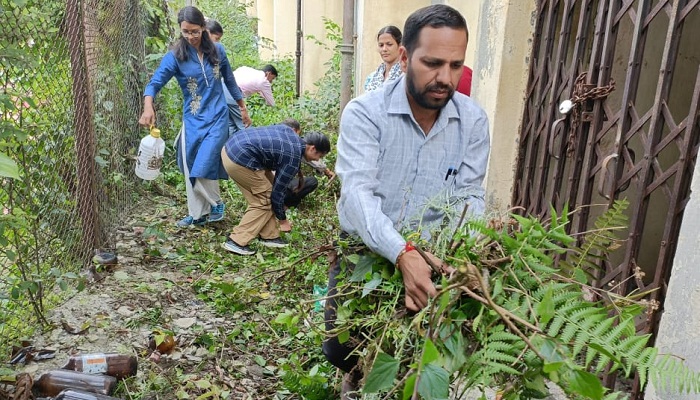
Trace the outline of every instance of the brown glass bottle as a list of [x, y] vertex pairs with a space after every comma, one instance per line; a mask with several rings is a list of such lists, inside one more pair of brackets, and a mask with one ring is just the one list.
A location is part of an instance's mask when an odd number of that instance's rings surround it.
[[66, 364], [61, 368], [91, 374], [106, 374], [121, 379], [127, 377], [136, 375], [138, 363], [135, 356], [124, 355], [115, 353], [97, 353], [71, 356]]
[[105, 395], [72, 389], [67, 389], [62, 391], [55, 397], [51, 400], [118, 400], [117, 398]]
[[66, 389], [73, 389], [102, 394], [109, 395], [114, 391], [117, 381], [115, 377], [104, 375], [94, 375], [78, 372], [66, 370], [52, 370], [41, 375], [34, 383], [32, 389], [36, 397], [52, 397], [57, 395], [62, 391]]

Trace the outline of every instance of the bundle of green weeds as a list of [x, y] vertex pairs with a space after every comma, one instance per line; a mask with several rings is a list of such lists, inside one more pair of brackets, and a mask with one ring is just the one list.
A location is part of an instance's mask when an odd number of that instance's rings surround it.
[[462, 398], [466, 392], [496, 390], [500, 399], [544, 398], [550, 393], [546, 381], [554, 382], [573, 398], [602, 399], [624, 399], [624, 394], [611, 392], [601, 384], [600, 375], [614, 373], [629, 377], [637, 373], [643, 386], [651, 378], [658, 387], [684, 392], [699, 392], [700, 375], [687, 369], [681, 361], [647, 346], [651, 336], [635, 332], [635, 319], [645, 314], [652, 305], [645, 301], [643, 292], [623, 296], [591, 285], [597, 270], [597, 261], [619, 245], [614, 233], [626, 225], [625, 210], [627, 201], [618, 202], [596, 221], [595, 228], [577, 241], [566, 232], [569, 216], [566, 210], [559, 216], [553, 209], [548, 222], [514, 215], [503, 221], [470, 221], [463, 226], [443, 249], [431, 249], [424, 243], [418, 247], [440, 256], [457, 270], [452, 276], [434, 275], [439, 293], [423, 311], [411, 315], [405, 310], [402, 276], [391, 263], [371, 252], [341, 250], [342, 262], [355, 268], [343, 268], [339, 281], [337, 328], [333, 333], [340, 341], [356, 347], [363, 374], [363, 392], [373, 398], [432, 399]]

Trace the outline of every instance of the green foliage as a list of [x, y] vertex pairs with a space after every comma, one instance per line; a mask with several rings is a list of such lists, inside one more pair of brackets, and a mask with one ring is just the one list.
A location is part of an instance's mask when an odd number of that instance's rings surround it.
[[594, 229], [577, 242], [564, 231], [569, 221], [568, 211], [558, 214], [552, 210], [551, 220], [546, 222], [515, 215], [509, 221], [471, 221], [455, 236], [456, 243], [462, 243], [449, 258], [458, 271], [452, 278], [442, 278], [441, 291], [428, 308], [409, 318], [393, 318], [401, 309], [402, 278], [386, 261], [370, 253], [352, 254], [345, 251], [345, 260], [357, 265], [351, 275], [342, 274], [340, 289], [345, 296], [338, 308], [338, 325], [336, 335], [352, 344], [354, 339], [348, 332], [362, 332], [363, 342], [357, 351], [362, 360], [366, 378], [363, 392], [404, 392], [404, 398], [416, 393], [426, 399], [440, 399], [449, 396], [444, 390], [450, 385], [455, 390], [490, 387], [498, 390], [505, 399], [544, 398], [548, 393], [546, 380], [556, 383], [569, 394], [588, 399], [609, 399], [621, 397], [602, 386], [598, 375], [617, 371], [626, 378], [638, 373], [643, 386], [648, 379], [679, 392], [700, 392], [700, 373], [689, 370], [679, 359], [658, 355], [656, 349], [648, 347], [650, 335], [636, 333], [634, 320], [645, 313], [648, 304], [637, 296], [622, 296], [594, 288], [581, 278], [594, 275], [595, 260], [605, 255], [618, 244], [614, 232], [624, 228], [626, 201], [622, 199], [599, 218]]

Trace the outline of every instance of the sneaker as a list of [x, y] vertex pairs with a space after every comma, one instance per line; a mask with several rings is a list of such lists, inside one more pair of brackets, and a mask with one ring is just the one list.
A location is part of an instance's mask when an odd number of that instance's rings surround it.
[[207, 221], [207, 216], [200, 217], [200, 218], [195, 220], [192, 216], [189, 215], [177, 222], [177, 226], [182, 228], [194, 225], [199, 226], [204, 225]]
[[283, 239], [279, 237], [278, 238], [270, 239], [266, 239], [260, 238], [259, 241], [261, 245], [268, 247], [277, 248], [281, 248], [286, 247], [290, 244]]
[[222, 201], [219, 201], [215, 206], [211, 206], [211, 211], [208, 218], [208, 222], [215, 222], [223, 220], [224, 217], [225, 205]]
[[229, 239], [222, 245], [224, 249], [230, 252], [240, 255], [252, 255], [256, 252], [248, 246], [242, 246], [233, 241], [234, 240]]

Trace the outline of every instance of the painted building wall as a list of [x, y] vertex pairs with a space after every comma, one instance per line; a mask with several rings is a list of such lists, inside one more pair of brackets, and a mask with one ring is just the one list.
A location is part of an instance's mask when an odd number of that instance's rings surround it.
[[[496, 210], [503, 211], [509, 207], [515, 157], [527, 77], [528, 60], [534, 23], [535, 0], [512, 1], [504, 0], [386, 0], [356, 0], [355, 35], [355, 95], [363, 94], [362, 86], [367, 75], [377, 68], [381, 60], [377, 52], [376, 41], [377, 31], [387, 25], [395, 25], [402, 29], [407, 16], [417, 9], [435, 3], [446, 3], [458, 9], [466, 18], [470, 33], [465, 62], [474, 69], [472, 96], [487, 112], [491, 124], [492, 152], [486, 184], [489, 204]], [[274, 40], [275, 48], [261, 50], [262, 58], [293, 57], [296, 50], [296, 0], [256, 0], [251, 7], [251, 13], [259, 18], [259, 35]], [[341, 25], [343, 1], [316, 1], [302, 0], [303, 36], [313, 35], [329, 44], [323, 24], [324, 16]], [[302, 51], [302, 89], [314, 90], [313, 83], [325, 73], [324, 63], [331, 57], [331, 52], [305, 39]]]
[[[302, 55], [301, 82], [302, 91], [309, 90], [314, 90], [314, 82], [324, 75], [327, 68], [324, 64], [332, 57], [332, 50], [335, 44], [327, 38], [327, 34], [324, 24], [324, 17], [341, 26], [342, 18], [343, 1], [316, 1], [302, 0], [302, 38], [301, 51]], [[260, 47], [261, 58], [271, 60], [288, 57], [295, 59], [297, 36], [297, 0], [254, 0], [249, 7], [249, 14], [259, 19], [258, 28], [259, 36], [271, 40], [274, 46], [270, 47]], [[308, 36], [313, 36], [330, 48], [319, 45], [312, 39], [307, 39]]]

